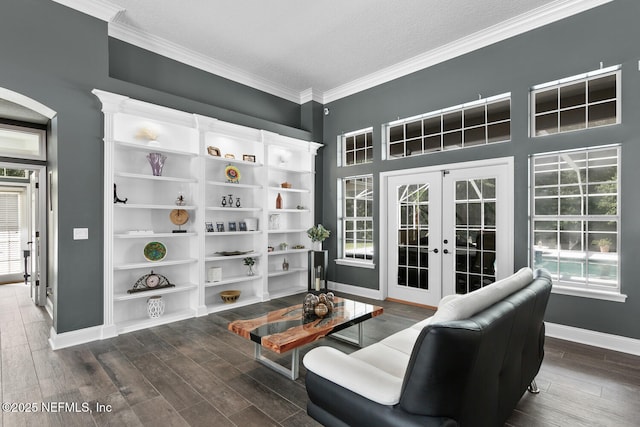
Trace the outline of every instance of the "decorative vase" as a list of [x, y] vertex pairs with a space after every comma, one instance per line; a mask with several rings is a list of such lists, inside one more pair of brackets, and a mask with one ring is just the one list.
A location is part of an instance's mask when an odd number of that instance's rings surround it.
[[283, 271], [288, 271], [289, 267], [289, 264], [285, 257], [282, 265]]
[[153, 176], [161, 176], [164, 163], [167, 157], [160, 153], [148, 153], [147, 157], [152, 169]]
[[322, 251], [322, 241], [315, 241], [313, 242], [312, 243], [314, 252], [315, 251]]
[[161, 296], [154, 296], [147, 299], [147, 311], [149, 318], [154, 319], [161, 317], [163, 315], [165, 308], [165, 304]]
[[254, 269], [253, 271], [253, 267], [254, 266], [250, 265], [248, 267], [247, 275], [250, 276], [254, 276], [255, 274]]
[[282, 209], [282, 205], [283, 201], [280, 193], [278, 193], [276, 200], [276, 209]]

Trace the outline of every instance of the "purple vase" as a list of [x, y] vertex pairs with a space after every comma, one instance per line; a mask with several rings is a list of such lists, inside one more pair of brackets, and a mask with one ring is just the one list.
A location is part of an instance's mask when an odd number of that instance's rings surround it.
[[148, 153], [147, 157], [152, 169], [153, 176], [161, 176], [164, 163], [167, 157], [160, 153]]

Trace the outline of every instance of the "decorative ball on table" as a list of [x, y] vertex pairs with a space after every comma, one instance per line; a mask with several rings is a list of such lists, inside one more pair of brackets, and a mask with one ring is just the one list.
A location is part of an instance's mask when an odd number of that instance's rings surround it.
[[306, 318], [317, 317], [322, 318], [332, 313], [334, 308], [334, 302], [333, 304], [334, 297], [333, 293], [330, 292], [326, 294], [322, 293], [318, 295], [310, 293], [305, 296], [303, 303], [303, 313]]

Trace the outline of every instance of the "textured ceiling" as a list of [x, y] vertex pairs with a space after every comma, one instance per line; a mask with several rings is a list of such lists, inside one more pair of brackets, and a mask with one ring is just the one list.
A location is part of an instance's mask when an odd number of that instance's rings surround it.
[[567, 3], [556, 0], [329, 0], [318, 1], [290, 0], [244, 0], [240, 1], [194, 0], [108, 0], [112, 4], [125, 10], [117, 18], [118, 22], [172, 42], [256, 77], [297, 92], [309, 89], [322, 93], [484, 30], [552, 3]]

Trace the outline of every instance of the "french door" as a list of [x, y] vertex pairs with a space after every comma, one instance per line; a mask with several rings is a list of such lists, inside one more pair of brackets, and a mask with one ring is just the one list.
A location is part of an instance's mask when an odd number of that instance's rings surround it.
[[398, 172], [381, 176], [386, 190], [386, 242], [381, 245], [388, 261], [383, 283], [387, 283], [387, 297], [394, 299], [436, 307], [442, 297], [449, 294], [471, 292], [513, 273], [513, 167], [510, 159], [497, 159], [491, 164], [475, 162]]

